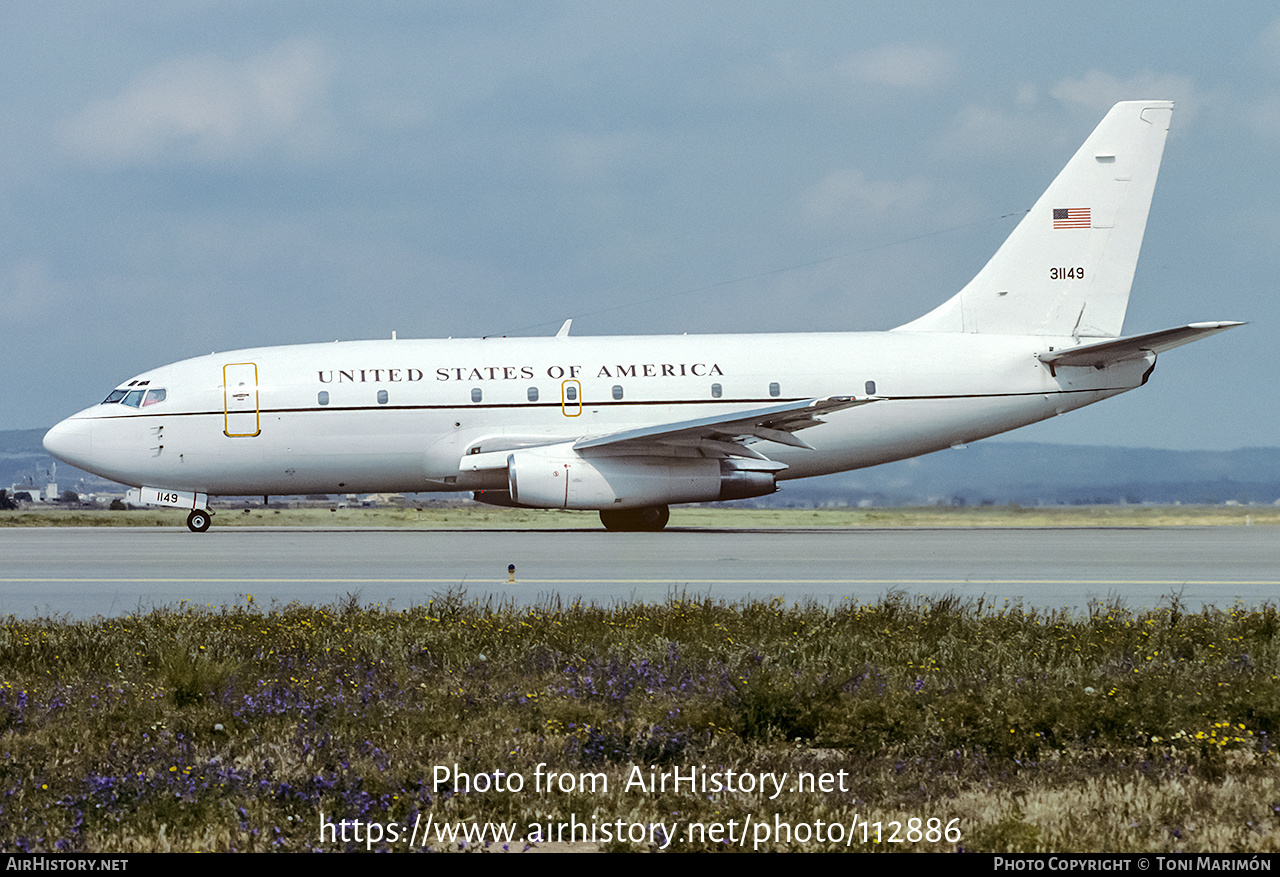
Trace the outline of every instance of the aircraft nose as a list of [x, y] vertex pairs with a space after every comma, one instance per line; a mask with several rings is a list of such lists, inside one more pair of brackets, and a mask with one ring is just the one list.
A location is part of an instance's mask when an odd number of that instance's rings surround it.
[[50, 454], [65, 462], [82, 468], [86, 467], [92, 452], [92, 445], [90, 424], [86, 421], [73, 417], [62, 421], [49, 430], [43, 438], [43, 445]]

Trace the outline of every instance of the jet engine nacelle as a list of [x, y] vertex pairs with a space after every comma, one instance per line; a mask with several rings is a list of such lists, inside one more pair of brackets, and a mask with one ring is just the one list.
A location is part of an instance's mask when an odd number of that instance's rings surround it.
[[583, 456], [566, 444], [515, 451], [508, 456], [508, 476], [511, 501], [525, 507], [605, 510], [637, 508], [678, 503], [718, 501], [766, 495], [777, 491], [775, 472], [784, 467], [771, 461], [653, 456]]

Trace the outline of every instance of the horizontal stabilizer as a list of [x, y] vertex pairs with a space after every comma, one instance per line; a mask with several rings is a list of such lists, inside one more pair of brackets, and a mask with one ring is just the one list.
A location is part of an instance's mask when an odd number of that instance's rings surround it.
[[1232, 321], [1192, 323], [1188, 325], [1139, 335], [1105, 340], [1038, 354], [1040, 361], [1053, 366], [1089, 366], [1100, 369], [1112, 363], [1143, 356], [1148, 352], [1159, 353], [1244, 324]]

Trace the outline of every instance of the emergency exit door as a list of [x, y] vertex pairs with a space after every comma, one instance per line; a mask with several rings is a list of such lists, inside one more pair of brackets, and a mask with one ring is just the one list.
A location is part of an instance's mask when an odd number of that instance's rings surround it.
[[562, 382], [562, 413], [568, 417], [575, 417], [580, 415], [582, 411], [581, 386], [579, 381], [570, 379]]

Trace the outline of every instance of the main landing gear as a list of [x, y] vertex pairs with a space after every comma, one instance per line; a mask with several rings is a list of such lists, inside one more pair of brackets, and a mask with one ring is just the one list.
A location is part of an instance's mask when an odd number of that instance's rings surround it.
[[658, 532], [665, 528], [669, 519], [669, 508], [665, 505], [639, 508], [601, 510], [599, 514], [602, 523], [607, 530], [614, 531], [647, 532]]
[[193, 532], [204, 532], [208, 530], [211, 524], [212, 513], [207, 510], [196, 509], [190, 512], [187, 518], [187, 526]]

